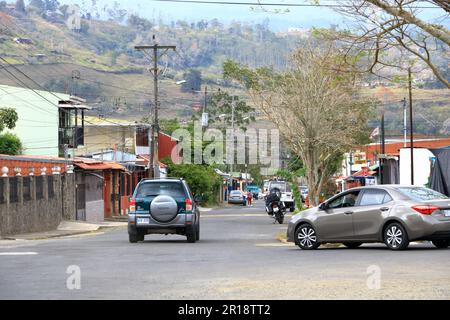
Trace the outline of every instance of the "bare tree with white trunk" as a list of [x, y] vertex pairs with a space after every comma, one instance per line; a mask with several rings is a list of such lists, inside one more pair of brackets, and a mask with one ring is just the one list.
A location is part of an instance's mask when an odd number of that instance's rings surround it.
[[359, 97], [358, 90], [355, 86], [355, 75], [350, 72], [341, 72], [331, 67], [343, 58], [334, 47], [324, 48], [308, 46], [299, 50], [293, 55], [290, 69], [284, 73], [276, 73], [272, 69], [264, 68], [254, 70], [231, 61], [227, 61], [224, 66], [225, 76], [238, 80], [246, 87], [255, 107], [262, 111], [277, 127], [290, 148], [303, 162], [306, 168], [306, 176], [310, 193], [310, 200], [313, 205], [318, 205], [322, 190], [332, 175], [336, 173], [337, 165], [343, 154], [362, 142], [362, 137], [368, 137], [367, 121], [372, 103]]

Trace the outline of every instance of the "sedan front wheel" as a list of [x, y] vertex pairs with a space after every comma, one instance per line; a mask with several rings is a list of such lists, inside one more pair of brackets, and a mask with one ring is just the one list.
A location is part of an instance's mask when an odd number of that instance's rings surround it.
[[303, 250], [314, 250], [319, 248], [321, 244], [318, 242], [318, 238], [315, 229], [309, 224], [302, 224], [297, 230], [295, 236], [296, 240], [296, 244]]

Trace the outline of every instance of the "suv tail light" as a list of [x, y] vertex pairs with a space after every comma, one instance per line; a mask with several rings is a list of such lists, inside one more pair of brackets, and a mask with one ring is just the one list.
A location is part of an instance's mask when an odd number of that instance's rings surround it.
[[189, 198], [185, 200], [186, 211], [192, 211], [193, 207], [192, 201]]
[[136, 199], [130, 199], [129, 208], [130, 212], [135, 212], [136, 210]]
[[418, 206], [414, 206], [411, 208], [418, 212], [424, 215], [431, 215], [436, 211], [440, 209], [439, 207], [430, 205], [416, 205]]

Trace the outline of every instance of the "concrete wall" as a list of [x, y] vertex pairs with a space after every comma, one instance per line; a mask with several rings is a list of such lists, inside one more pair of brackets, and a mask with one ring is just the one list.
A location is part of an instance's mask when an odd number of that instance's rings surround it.
[[[41, 232], [55, 230], [63, 219], [73, 219], [75, 216], [75, 189], [75, 184], [73, 176], [69, 174], [64, 176], [57, 175], [53, 176], [25, 177], [0, 177], [1, 188], [3, 195], [0, 199], [4, 203], [0, 203], [0, 236], [4, 237], [9, 235], [26, 233]], [[49, 185], [53, 180], [53, 193], [49, 191]], [[29, 188], [24, 187], [24, 183], [29, 178]], [[17, 192], [12, 191], [16, 188]]]

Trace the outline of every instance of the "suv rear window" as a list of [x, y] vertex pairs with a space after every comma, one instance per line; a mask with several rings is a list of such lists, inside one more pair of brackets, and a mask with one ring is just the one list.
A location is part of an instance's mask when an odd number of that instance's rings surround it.
[[275, 188], [279, 189], [282, 192], [291, 192], [291, 189], [288, 183], [284, 182], [273, 182], [271, 183], [270, 184], [270, 190], [274, 189]]
[[403, 188], [398, 188], [399, 191], [410, 198], [411, 199], [415, 201], [427, 201], [443, 199], [449, 199], [448, 197], [438, 192], [431, 189], [425, 188], [415, 187], [417, 188], [409, 187], [401, 187]]
[[185, 198], [186, 194], [182, 183], [178, 182], [147, 182], [140, 185], [137, 190], [135, 198], [139, 198], [154, 197], [162, 195], [166, 195], [175, 198]]

